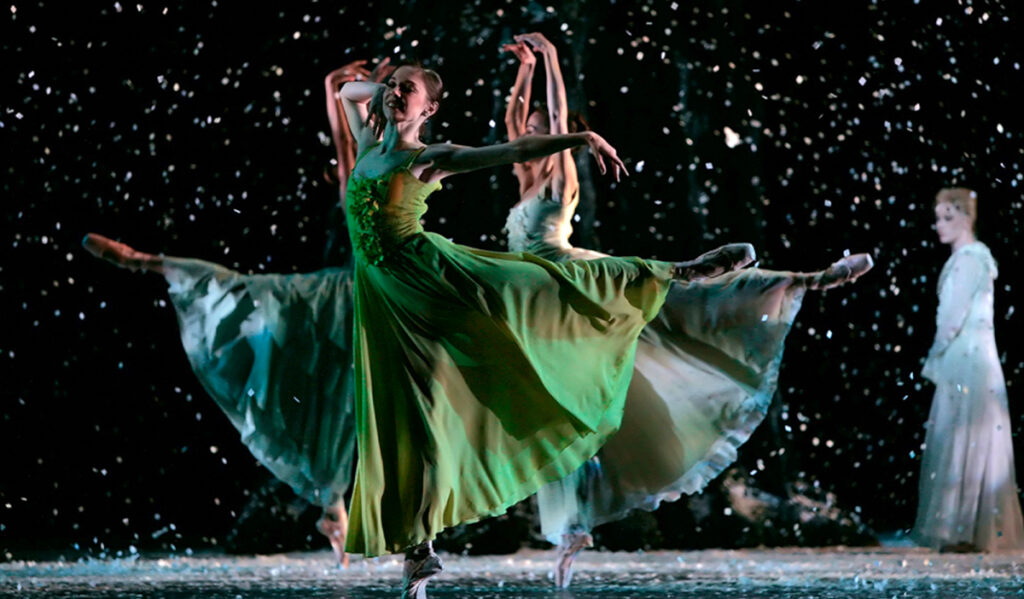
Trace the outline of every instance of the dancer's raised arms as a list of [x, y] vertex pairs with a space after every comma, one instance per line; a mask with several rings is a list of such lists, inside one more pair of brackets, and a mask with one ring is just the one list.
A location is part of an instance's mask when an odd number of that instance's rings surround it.
[[[548, 127], [551, 134], [569, 134], [569, 111], [566, 90], [555, 46], [542, 33], [528, 33], [515, 36], [515, 40], [521, 44], [527, 44], [544, 59], [545, 65], [546, 100], [548, 112]], [[550, 186], [552, 191], [563, 204], [575, 203], [578, 199], [579, 184], [575, 161], [570, 151], [563, 151], [554, 157], [550, 177]]]
[[527, 133], [528, 121], [530, 112], [532, 89], [532, 79], [536, 65], [536, 58], [534, 53], [524, 41], [517, 41], [516, 43], [503, 45], [501, 49], [513, 53], [519, 61], [519, 66], [516, 79], [510, 97], [505, 116], [505, 122], [509, 141], [513, 141], [519, 137]]
[[[378, 174], [392, 169], [404, 160], [392, 157], [391, 153], [415, 150], [424, 147], [420, 137], [422, 127], [439, 107], [441, 83], [435, 72], [418, 67], [404, 66], [396, 69], [385, 85], [363, 82], [349, 82], [342, 87], [341, 94], [352, 132], [356, 138], [361, 152], [381, 139], [383, 143], [382, 157], [373, 164], [367, 166], [367, 170]], [[610, 167], [616, 179], [628, 171], [612, 146], [596, 133], [588, 132], [579, 134], [523, 136], [511, 142], [478, 148], [448, 144], [431, 144], [415, 158], [417, 176], [423, 181], [436, 181], [453, 174], [487, 167], [526, 161], [584, 145], [588, 145], [603, 174]]]

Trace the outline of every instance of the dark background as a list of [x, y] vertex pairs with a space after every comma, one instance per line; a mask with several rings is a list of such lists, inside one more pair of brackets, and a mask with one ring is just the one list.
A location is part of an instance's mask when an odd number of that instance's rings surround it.
[[[91, 259], [78, 245], [85, 231], [99, 231], [147, 250], [202, 258], [251, 272], [306, 271], [321, 267], [329, 207], [338, 194], [321, 176], [333, 157], [323, 99], [323, 75], [354, 58], [417, 56], [444, 76], [448, 95], [433, 127], [434, 140], [476, 144], [502, 140], [504, 100], [517, 66], [497, 48], [519, 31], [542, 30], [561, 51], [572, 102], [624, 155], [635, 174], [622, 184], [595, 178], [596, 201], [581, 207], [575, 243], [621, 255], [686, 258], [726, 241], [751, 241], [766, 267], [800, 270], [824, 267], [847, 251], [873, 251], [879, 266], [854, 287], [808, 296], [789, 341], [780, 384], [778, 434], [765, 427], [745, 449], [741, 460], [755, 478], [797, 476], [835, 493], [839, 503], [879, 531], [909, 527], [914, 514], [919, 453], [932, 390], [916, 378], [934, 331], [936, 277], [949, 249], [936, 244], [930, 207], [937, 188], [962, 183], [979, 191], [980, 234], [1002, 265], [996, 298], [997, 336], [1009, 388], [1014, 439], [1021, 450], [1022, 324], [1014, 307], [1023, 297], [1015, 282], [1022, 203], [1020, 3], [935, 1], [617, 2], [594, 0], [552, 3], [484, 1], [473, 3], [295, 1], [278, 10], [257, 9], [251, 2], [12, 3], [0, 19], [0, 137], [3, 149], [3, 219], [0, 249], [0, 561], [47, 549], [67, 555], [118, 555], [132, 546], [144, 550], [199, 550], [219, 543], [264, 475], [189, 371], [160, 277], [127, 273]], [[518, 190], [510, 167], [455, 178], [432, 198], [426, 227], [473, 246], [499, 248], [504, 217]], [[739, 147], [725, 145], [725, 126], [742, 135]], [[534, 98], [543, 97], [543, 79], [537, 76]]]

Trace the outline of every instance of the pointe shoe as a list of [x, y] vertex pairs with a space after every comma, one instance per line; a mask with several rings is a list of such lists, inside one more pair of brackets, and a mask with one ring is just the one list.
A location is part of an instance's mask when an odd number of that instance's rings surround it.
[[92, 255], [118, 266], [133, 271], [159, 270], [158, 260], [153, 255], [140, 252], [123, 243], [117, 242], [99, 234], [89, 233], [83, 238], [82, 245]]
[[870, 254], [862, 253], [847, 256], [834, 263], [827, 269], [811, 276], [808, 288], [821, 290], [833, 288], [855, 280], [870, 270], [875, 264]]
[[402, 593], [400, 599], [427, 599], [426, 586], [430, 579], [442, 571], [443, 567], [439, 557], [434, 553], [431, 542], [427, 542], [412, 548], [406, 552], [405, 561], [403, 565]]
[[558, 548], [554, 573], [554, 583], [560, 589], [565, 589], [569, 587], [573, 575], [572, 566], [574, 560], [578, 553], [586, 547], [593, 547], [593, 537], [587, 533], [572, 533], [563, 535], [562, 542]]
[[748, 243], [732, 243], [720, 247], [699, 256], [693, 260], [674, 263], [674, 278], [683, 281], [695, 281], [718, 276], [731, 271], [739, 269], [753, 262], [756, 258], [756, 254], [752, 245]]
[[317, 530], [326, 537], [329, 541], [338, 564], [345, 568], [349, 567], [349, 555], [344, 551], [347, 528], [341, 522], [328, 518], [326, 514], [317, 521]]

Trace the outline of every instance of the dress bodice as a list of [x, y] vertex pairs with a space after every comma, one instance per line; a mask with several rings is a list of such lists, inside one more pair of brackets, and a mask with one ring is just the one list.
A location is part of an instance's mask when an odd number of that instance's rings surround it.
[[505, 227], [508, 237], [509, 251], [539, 253], [546, 249], [566, 249], [570, 247], [569, 238], [572, 232], [571, 217], [572, 211], [567, 209], [561, 202], [543, 195], [538, 195], [531, 198], [521, 201], [510, 210]]
[[422, 149], [413, 153], [397, 168], [378, 177], [365, 177], [357, 176], [354, 169], [347, 186], [346, 207], [348, 226], [353, 248], [358, 257], [370, 264], [379, 265], [387, 261], [406, 239], [423, 231], [420, 220], [427, 210], [426, 197], [441, 187], [439, 182], [425, 183], [413, 175], [409, 168]]

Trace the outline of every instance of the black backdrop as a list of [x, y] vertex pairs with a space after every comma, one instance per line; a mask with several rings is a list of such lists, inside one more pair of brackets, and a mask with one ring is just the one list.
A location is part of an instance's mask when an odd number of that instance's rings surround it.
[[[86, 231], [104, 232], [147, 250], [200, 257], [248, 272], [303, 271], [320, 267], [329, 208], [337, 194], [321, 175], [332, 157], [321, 83], [326, 72], [354, 58], [416, 56], [443, 74], [448, 94], [433, 129], [434, 139], [473, 144], [501, 140], [504, 100], [516, 67], [497, 47], [519, 31], [541, 30], [560, 48], [573, 102], [627, 159], [635, 174], [621, 185], [597, 178], [595, 201], [581, 207], [576, 243], [623, 255], [687, 257], [729, 240], [755, 242], [764, 266], [789, 269], [820, 268], [847, 251], [874, 251], [879, 266], [854, 288], [809, 296], [788, 344], [780, 388], [782, 435], [760, 431], [741, 457], [756, 477], [772, 476], [783, 446], [790, 470], [827, 488], [879, 530], [908, 527], [913, 517], [919, 456], [931, 390], [915, 378], [934, 331], [935, 277], [949, 251], [935, 243], [930, 204], [938, 187], [963, 183], [980, 191], [980, 233], [1002, 265], [997, 291], [997, 334], [1009, 386], [1015, 441], [1021, 447], [1022, 330], [1015, 279], [1021, 218], [1021, 147], [1019, 10], [1012, 2], [622, 2], [579, 0], [552, 5], [487, 0], [471, 3], [295, 1], [278, 10], [256, 9], [251, 3], [13, 3], [1, 19], [0, 139], [4, 148], [0, 331], [0, 549], [7, 560], [37, 549], [98, 554], [137, 548], [181, 550], [206, 547], [222, 536], [263, 474], [194, 379], [178, 343], [174, 313], [164, 300], [162, 279], [115, 270], [84, 255], [78, 243]], [[505, 214], [517, 197], [510, 168], [457, 177], [432, 199], [426, 227], [472, 245], [499, 249]], [[725, 126], [741, 135], [739, 146], [726, 145]]]

